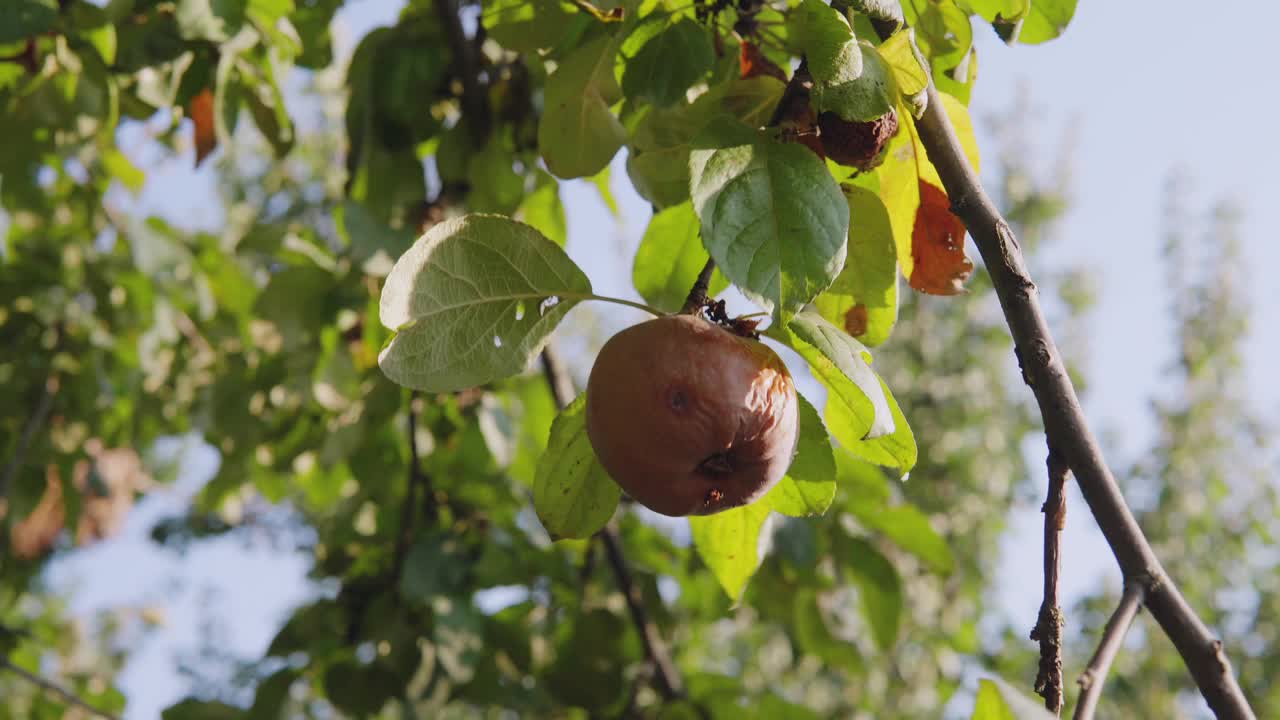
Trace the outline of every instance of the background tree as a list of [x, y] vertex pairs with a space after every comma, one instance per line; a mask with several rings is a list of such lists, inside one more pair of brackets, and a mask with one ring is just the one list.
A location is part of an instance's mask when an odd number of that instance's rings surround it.
[[[33, 690], [25, 673], [49, 673], [106, 713], [123, 707], [108, 681], [118, 664], [55, 662], [38, 577], [50, 555], [109, 534], [132, 500], [152, 487], [135, 460], [161, 436], [193, 431], [220, 452], [221, 466], [185, 516], [156, 527], [157, 540], [175, 544], [254, 525], [275, 504], [295, 508], [318, 579], [337, 589], [296, 611], [265, 654], [168, 711], [167, 717], [379, 715], [486, 716], [504, 709], [526, 716], [792, 717], [939, 713], [980, 655], [978, 629], [998, 526], [1025, 471], [1019, 452], [1035, 421], [1000, 368], [1010, 350], [985, 273], [968, 280], [969, 294], [932, 302], [898, 290], [898, 267], [915, 289], [955, 294], [969, 272], [956, 221], [915, 121], [928, 82], [951, 95], [933, 98], [975, 154], [966, 108], [975, 65], [970, 13], [1013, 41], [1044, 42], [1065, 28], [1074, 3], [1033, 2], [1017, 17], [993, 3], [906, 3], [912, 38], [880, 4], [766, 3], [409, 3], [397, 24], [366, 35], [345, 70], [346, 104], [333, 104], [328, 71], [314, 75], [320, 93], [286, 108], [285, 68], [321, 69], [332, 62], [328, 26], [338, 3], [247, 3], [242, 9], [190, 2], [95, 5], [24, 0], [0, 39], [4, 138], [0, 192], [9, 220], [0, 283], [3, 342], [4, 521], [2, 649], [32, 711], [60, 717], [65, 697]], [[628, 178], [656, 210], [632, 271], [640, 299], [659, 310], [678, 310], [709, 249], [729, 281], [774, 311], [770, 333], [814, 366], [834, 447], [814, 414], [787, 495], [687, 530], [633, 505], [585, 520], [539, 498], [560, 453], [552, 421], [574, 393], [552, 354], [532, 373], [515, 372], [551, 328], [516, 326], [517, 336], [431, 335], [446, 349], [441, 367], [396, 361], [415, 328], [378, 319], [385, 278], [415, 237], [469, 211], [512, 215], [564, 246], [567, 224], [557, 178], [588, 177], [607, 189], [609, 161], [626, 144]], [[697, 157], [738, 157], [746, 146], [767, 173], [792, 174], [836, 191], [842, 250], [810, 224], [791, 240], [806, 254], [847, 253], [843, 274], [777, 259], [784, 283], [760, 284], [731, 261], [733, 241], [709, 226]], [[201, 161], [218, 147], [225, 219], [221, 233], [200, 233], [130, 212], [127, 190], [140, 188], [143, 174], [117, 144], [123, 117], [172, 150], [191, 138]], [[850, 148], [831, 145], [851, 122], [886, 127], [891, 112], [899, 131], [873, 171], [818, 159], [809, 148], [854, 164]], [[1023, 237], [1054, 217], [1059, 189], [1028, 192], [1006, 166], [1003, 204]], [[886, 434], [892, 398], [856, 352], [820, 348], [796, 335], [817, 326], [876, 345], [877, 367], [903, 408]], [[513, 316], [557, 318], [591, 292], [575, 285], [544, 292]], [[823, 209], [821, 193], [788, 198], [785, 184], [777, 201]], [[723, 528], [749, 517], [754, 529], [729, 546]], [[983, 689], [978, 715], [1001, 704]], [[500, 610], [476, 593], [501, 589]], [[741, 121], [748, 136], [713, 132]], [[756, 532], [769, 548], [756, 568]], [[832, 286], [816, 299], [794, 288]], [[803, 54], [811, 84], [794, 67]]]

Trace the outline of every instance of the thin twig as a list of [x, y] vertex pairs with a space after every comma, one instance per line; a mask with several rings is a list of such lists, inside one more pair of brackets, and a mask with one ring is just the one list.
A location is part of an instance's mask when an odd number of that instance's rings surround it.
[[93, 705], [83, 699], [73, 692], [55, 683], [18, 666], [7, 660], [0, 660], [0, 669], [7, 670], [48, 692], [58, 696], [65, 702], [92, 714], [110, 720], [117, 720], [117, 716]]
[[1221, 718], [1253, 719], [1255, 715], [1237, 682], [1221, 644], [1197, 616], [1160, 563], [1122, 495], [1088, 423], [1042, 311], [1016, 237], [983, 188], [965, 154], [934, 86], [928, 88], [928, 106], [917, 126], [921, 141], [951, 200], [953, 212], [962, 219], [986, 264], [1041, 413], [1048, 438], [1070, 467], [1086, 501], [1125, 576], [1142, 585], [1149, 611], [1173, 642], [1210, 708]]
[[[647, 657], [653, 666], [661, 694], [667, 699], [682, 697], [684, 693], [683, 682], [655, 625], [650, 619], [625, 559], [616, 529], [612, 526], [607, 526], [598, 533], [604, 543], [608, 559], [619, 589], [623, 595], [634, 626], [639, 634]], [[542, 367], [558, 407], [562, 409], [568, 406], [575, 396], [572, 380], [552, 346], [548, 344], [541, 354]]]
[[478, 56], [475, 45], [468, 39], [462, 24], [457, 0], [438, 0], [435, 4], [439, 21], [446, 31], [454, 65], [455, 74], [460, 80], [462, 87], [461, 101], [463, 114], [474, 141], [480, 146], [487, 139], [490, 130], [491, 118], [486, 89], [480, 85]]
[[[7, 499], [10, 489], [25, 461], [25, 455], [36, 435], [43, 426], [52, 410], [54, 399], [60, 384], [52, 367], [48, 371], [41, 389], [41, 393], [5, 468], [4, 474], [0, 476], [0, 499]], [[49, 356], [51, 360], [61, 346], [62, 332], [60, 327], [55, 327], [56, 336], [54, 347]]]
[[1036, 623], [1030, 634], [1030, 638], [1039, 642], [1040, 660], [1034, 688], [1044, 699], [1046, 709], [1060, 715], [1063, 703], [1062, 636], [1064, 617], [1059, 604], [1059, 582], [1061, 563], [1061, 535], [1065, 525], [1066, 506], [1064, 489], [1070, 470], [1061, 457], [1050, 447], [1047, 460], [1048, 476], [1048, 488], [1046, 500], [1042, 508], [1044, 515], [1044, 578], [1043, 599]]
[[411, 391], [409, 398], [407, 414], [407, 437], [409, 454], [405, 496], [402, 502], [399, 531], [393, 559], [393, 577], [397, 582], [403, 568], [409, 547], [413, 539], [415, 510], [418, 506], [418, 494], [420, 490], [426, 499], [429, 515], [434, 515], [434, 509], [429, 478], [422, 472], [417, 445], [417, 420], [419, 397], [418, 391]]
[[1127, 632], [1140, 608], [1143, 596], [1142, 584], [1126, 582], [1120, 603], [1106, 624], [1101, 640], [1097, 649], [1077, 682], [1082, 688], [1081, 696], [1073, 716], [1074, 720], [1092, 720], [1101, 694], [1106, 676]]

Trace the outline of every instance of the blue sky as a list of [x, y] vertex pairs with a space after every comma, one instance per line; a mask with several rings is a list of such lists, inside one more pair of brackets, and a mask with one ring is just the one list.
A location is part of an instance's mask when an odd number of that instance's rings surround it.
[[[1280, 324], [1273, 319], [1280, 302], [1280, 284], [1268, 281], [1268, 269], [1280, 266], [1280, 248], [1267, 228], [1270, 203], [1280, 196], [1280, 181], [1272, 169], [1280, 157], [1267, 68], [1261, 63], [1280, 17], [1280, 4], [1234, 0], [1218, 2], [1111, 3], [1083, 0], [1065, 36], [1042, 46], [1007, 48], [987, 29], [977, 28], [981, 75], [971, 103], [983, 148], [996, 147], [985, 118], [1007, 108], [1016, 91], [1025, 88], [1035, 109], [1028, 130], [1037, 162], [1056, 163], [1060, 139], [1071, 137], [1072, 205], [1041, 265], [1088, 267], [1100, 302], [1085, 322], [1087, 346], [1067, 350], [1084, 358], [1091, 387], [1084, 404], [1096, 431], [1108, 437], [1112, 466], [1121, 468], [1154, 437], [1148, 402], [1161, 391], [1163, 373], [1173, 359], [1167, 296], [1160, 258], [1163, 186], [1170, 172], [1181, 171], [1191, 180], [1191, 216], [1203, 215], [1216, 200], [1229, 197], [1245, 212], [1241, 233], [1248, 274], [1238, 279], [1255, 311], [1247, 352], [1249, 388], [1259, 410], [1274, 421], [1280, 386], [1268, 369], [1280, 349]], [[233, 541], [208, 542], [183, 558], [151, 546], [146, 533], [157, 518], [177, 511], [213, 470], [216, 455], [199, 449], [188, 456], [182, 478], [172, 490], [152, 495], [136, 510], [122, 536], [62, 560], [50, 571], [53, 584], [72, 593], [73, 607], [85, 614], [98, 608], [142, 605], [163, 608], [168, 622], [141, 643], [123, 679], [131, 700], [126, 718], [152, 718], [186, 689], [174, 670], [173, 654], [197, 648], [202, 598], [212, 597], [224, 649], [248, 657], [258, 657], [291, 608], [313, 591], [305, 583], [306, 560], [296, 555]], [[622, 207], [621, 218], [612, 219], [585, 183], [570, 183], [565, 192], [571, 215], [569, 253], [586, 269], [599, 293], [630, 296], [629, 267], [616, 260], [634, 250], [650, 213], [618, 172], [612, 185]], [[140, 204], [163, 215], [205, 225], [216, 224], [210, 169], [192, 172], [190, 154], [152, 166]], [[1038, 590], [1017, 581], [1027, 565], [1039, 563], [1041, 519], [1035, 503], [1014, 511], [1013, 528], [999, 570], [998, 601], [1017, 623], [1030, 627], [1039, 603]], [[1068, 601], [1103, 580], [1119, 583], [1110, 555], [1073, 487], [1070, 502], [1063, 591]], [[339, 15], [346, 47], [368, 28], [394, 21], [400, 3], [393, 0], [354, 0]], [[610, 323], [625, 323], [635, 318], [619, 312]]]

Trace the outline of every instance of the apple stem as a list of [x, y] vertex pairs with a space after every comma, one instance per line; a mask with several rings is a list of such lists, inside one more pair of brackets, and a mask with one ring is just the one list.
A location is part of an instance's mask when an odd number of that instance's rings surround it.
[[690, 315], [695, 314], [709, 303], [708, 291], [711, 277], [716, 267], [714, 259], [709, 258], [691, 288], [680, 313]]

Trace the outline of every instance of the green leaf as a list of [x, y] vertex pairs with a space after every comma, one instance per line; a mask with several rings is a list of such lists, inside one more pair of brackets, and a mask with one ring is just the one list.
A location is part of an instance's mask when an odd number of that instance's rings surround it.
[[724, 590], [735, 603], [740, 599], [748, 581], [760, 565], [759, 538], [760, 532], [770, 512], [767, 503], [757, 502], [708, 516], [691, 516], [689, 520], [693, 543], [704, 563], [712, 572]]
[[231, 720], [242, 717], [244, 713], [243, 709], [216, 701], [205, 701], [192, 698], [187, 698], [165, 709], [161, 714], [162, 720]]
[[912, 32], [897, 32], [877, 48], [882, 58], [891, 69], [900, 94], [906, 96], [911, 96], [926, 89], [929, 81], [928, 67], [912, 43]]
[[952, 68], [962, 61], [969, 52], [973, 42], [972, 27], [969, 16], [952, 2], [942, 3], [925, 3], [924, 11], [912, 22], [915, 39], [920, 49], [928, 58], [935, 71]]
[[861, 497], [852, 492], [848, 508], [862, 526], [880, 533], [901, 549], [917, 557], [935, 572], [948, 575], [954, 568], [954, 557], [946, 542], [933, 528], [926, 514], [915, 506], [906, 504], [890, 506], [875, 498]]
[[836, 467], [827, 431], [817, 411], [809, 401], [802, 396], [796, 395], [799, 402], [799, 441], [796, 455], [786, 475], [763, 499], [771, 509], [782, 514], [794, 517], [823, 515], [830, 506], [835, 494]]
[[398, 259], [386, 281], [380, 301], [381, 324], [397, 332], [378, 358], [385, 375], [401, 385], [431, 392], [455, 391], [522, 372], [548, 339], [551, 332], [572, 306], [591, 295], [590, 281], [561, 248], [530, 227], [501, 216], [471, 215], [438, 223]]
[[850, 452], [866, 460], [895, 470], [904, 479], [916, 463], [918, 450], [913, 434], [895, 399], [886, 384], [880, 379], [881, 389], [890, 411], [894, 428], [893, 432], [883, 436], [867, 439], [860, 439], [856, 433], [865, 420], [854, 413], [851, 406], [842, 402], [831, 402], [830, 395], [825, 411], [825, 418], [833, 436]]
[[877, 644], [883, 650], [890, 650], [896, 643], [903, 610], [903, 596], [900, 578], [896, 569], [873, 545], [861, 539], [839, 536], [833, 547], [834, 554], [841, 567], [847, 571], [856, 585], [864, 614]]
[[598, 172], [591, 176], [588, 180], [596, 189], [602, 201], [610, 213], [616, 218], [619, 214], [619, 208], [611, 188], [611, 175], [609, 166], [607, 165]]
[[710, 71], [715, 61], [715, 55], [708, 32], [697, 22], [690, 18], [683, 19], [647, 37], [646, 26], [660, 27], [667, 22], [666, 17], [649, 20], [623, 43], [620, 53], [624, 59], [621, 88], [626, 97], [633, 101], [651, 103], [659, 107], [671, 105], [684, 97], [687, 90]]
[[843, 270], [828, 290], [818, 297], [814, 304], [822, 316], [868, 346], [878, 345], [888, 338], [897, 319], [898, 307], [898, 274], [897, 255], [891, 221], [883, 201], [874, 191], [855, 186], [845, 186], [844, 191], [850, 217], [846, 262]]
[[1048, 720], [1058, 717], [1045, 709], [1042, 705], [1018, 691], [1002, 680], [995, 678], [985, 678], [980, 680], [973, 714], [970, 720]]
[[758, 304], [775, 312], [784, 321], [831, 284], [844, 265], [849, 216], [841, 191], [822, 161], [802, 144], [776, 142], [746, 128], [712, 124], [713, 136], [729, 145], [693, 150], [690, 157], [690, 185], [694, 208], [700, 219], [703, 243], [728, 279]]
[[826, 616], [819, 605], [816, 590], [806, 587], [795, 593], [793, 620], [798, 648], [803, 652], [816, 656], [823, 661], [824, 665], [849, 671], [859, 671], [864, 665], [864, 659], [854, 643], [836, 638], [828, 627]]
[[54, 0], [7, 0], [0, 9], [0, 44], [16, 43], [52, 29], [57, 20], [58, 10]]
[[140, 192], [145, 182], [145, 173], [134, 165], [123, 153], [114, 147], [108, 149], [102, 153], [101, 160], [104, 169], [114, 178], [120, 181], [123, 186], [135, 193]]
[[896, 428], [879, 379], [870, 367], [871, 355], [862, 344], [837, 328], [817, 313], [805, 312], [797, 315], [786, 329], [779, 329], [777, 338], [788, 344], [808, 362], [815, 375], [831, 392], [828, 401], [847, 407], [851, 421], [842, 428], [844, 432], [835, 436], [843, 443], [852, 435], [860, 440], [892, 434]]
[[473, 154], [468, 159], [467, 179], [471, 189], [467, 196], [468, 206], [473, 212], [507, 214], [514, 212], [524, 199], [524, 177], [513, 168], [514, 156], [500, 136], [493, 135], [481, 151]]
[[459, 551], [457, 539], [443, 533], [434, 533], [417, 540], [408, 553], [400, 579], [400, 594], [411, 602], [424, 603], [439, 595], [451, 595], [460, 589], [466, 576], [469, 560]]
[[577, 49], [567, 57], [547, 81], [545, 88], [545, 108], [539, 122], [538, 145], [549, 170], [560, 178], [590, 177], [606, 167], [626, 139], [626, 131], [608, 107], [621, 97], [613, 73], [613, 61], [617, 48], [617, 42], [611, 36], [602, 36]]
[[484, 0], [481, 22], [489, 35], [505, 48], [522, 53], [529, 53], [556, 45], [567, 33], [572, 24], [576, 14], [567, 10], [561, 0]]
[[812, 101], [815, 112], [831, 111], [850, 121], [870, 121], [886, 113], [895, 105], [892, 90], [893, 81], [888, 67], [873, 46], [858, 41], [844, 15], [819, 0], [805, 0], [793, 13], [790, 30], [794, 39], [806, 53], [809, 70], [813, 78]]
[[567, 221], [564, 206], [560, 198], [558, 182], [546, 172], [537, 170], [535, 189], [524, 198], [519, 207], [518, 214], [520, 219], [546, 236], [558, 245], [564, 248], [567, 238]]
[[535, 508], [539, 519], [553, 539], [589, 537], [604, 526], [612, 516], [620, 499], [620, 490], [600, 464], [596, 457], [587, 434], [585, 413], [586, 395], [582, 394], [563, 410], [552, 424], [546, 451], [538, 463], [533, 490]]
[[[641, 240], [634, 262], [632, 277], [634, 286], [648, 304], [660, 310], [673, 313], [681, 308], [691, 285], [705, 264], [707, 256], [699, 236], [699, 224], [690, 202], [685, 202], [661, 211], [653, 216]], [[712, 275], [708, 293], [711, 297], [724, 290], [729, 281], [719, 271]]]
[[1025, 19], [1018, 37], [1018, 41], [1025, 44], [1038, 44], [1057, 37], [1063, 33], [1072, 19], [1076, 10], [1077, 0], [1032, 0], [1030, 10]]

